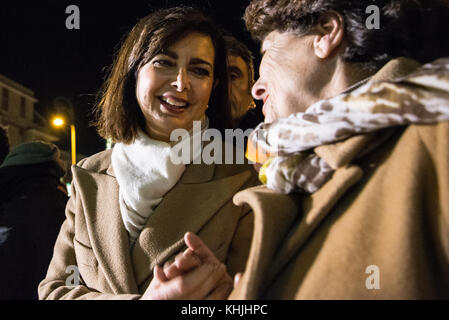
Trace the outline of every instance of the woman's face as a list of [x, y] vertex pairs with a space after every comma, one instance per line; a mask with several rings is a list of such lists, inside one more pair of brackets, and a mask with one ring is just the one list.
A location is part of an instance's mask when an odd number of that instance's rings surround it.
[[215, 51], [210, 37], [199, 33], [191, 33], [186, 36], [168, 48], [164, 52], [157, 55], [141, 68], [139, 72], [136, 87], [136, 95], [138, 103], [146, 120], [145, 132], [155, 139], [169, 142], [171, 132], [179, 128], [191, 130], [194, 121], [203, 120], [214, 84], [214, 67]]
[[263, 56], [260, 67], [260, 77], [252, 88], [253, 98], [264, 101], [263, 111], [265, 118], [265, 122], [271, 122], [278, 119], [287, 117], [291, 114], [305, 111], [308, 106], [320, 100], [321, 91], [325, 84], [322, 78], [322, 71], [320, 67], [323, 63], [315, 55], [313, 49], [313, 36], [305, 36], [299, 37], [290, 33], [280, 33], [274, 30], [263, 40], [262, 49]]

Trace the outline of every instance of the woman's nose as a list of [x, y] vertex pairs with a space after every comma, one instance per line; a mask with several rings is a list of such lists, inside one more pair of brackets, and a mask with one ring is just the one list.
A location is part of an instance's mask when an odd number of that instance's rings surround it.
[[190, 81], [187, 73], [185, 69], [183, 68], [181, 68], [178, 73], [176, 80], [176, 81], [173, 82], [173, 86], [177, 89], [177, 91], [181, 92], [185, 90], [190, 88]]
[[261, 79], [260, 77], [253, 86], [251, 93], [255, 100], [263, 100], [266, 93], [266, 91], [264, 83]]

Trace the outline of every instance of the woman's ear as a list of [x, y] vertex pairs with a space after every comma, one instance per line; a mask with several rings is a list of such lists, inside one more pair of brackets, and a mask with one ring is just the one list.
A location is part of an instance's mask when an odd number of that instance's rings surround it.
[[315, 37], [313, 42], [315, 55], [319, 58], [324, 59], [328, 57], [339, 47], [343, 40], [344, 34], [344, 19], [338, 12], [330, 11], [322, 15], [319, 22], [316, 30], [317, 34]]

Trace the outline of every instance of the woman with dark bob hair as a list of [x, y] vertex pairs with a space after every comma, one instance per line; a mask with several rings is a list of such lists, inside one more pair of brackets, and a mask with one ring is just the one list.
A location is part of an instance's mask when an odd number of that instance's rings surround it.
[[[39, 285], [39, 299], [225, 299], [232, 288], [231, 276], [243, 270], [248, 254], [252, 219], [249, 209], [235, 206], [232, 202], [233, 194], [256, 183], [249, 165], [207, 164], [201, 156], [202, 143], [194, 143], [209, 128], [222, 130], [230, 126], [226, 54], [222, 38], [213, 23], [197, 10], [185, 6], [157, 11], [140, 20], [124, 40], [104, 86], [96, 110], [98, 118], [97, 125], [99, 134], [116, 143], [114, 149], [105, 151], [83, 160], [72, 168], [73, 176], [72, 194], [66, 209], [66, 220], [60, 232], [46, 278]], [[187, 161], [174, 161], [175, 147], [187, 142]], [[172, 139], [172, 133], [180, 129], [185, 133], [181, 142]]]
[[247, 204], [254, 209], [253, 239], [245, 272], [230, 298], [235, 299], [449, 299], [449, 57], [447, 30], [449, 22], [447, 1], [413, 0], [253, 0], [246, 10], [245, 19], [248, 30], [261, 44], [262, 59], [259, 78], [252, 89], [253, 98], [264, 101], [265, 122], [259, 125], [249, 138], [248, 157], [260, 165], [259, 178], [265, 185], [239, 192], [234, 198], [235, 204]]

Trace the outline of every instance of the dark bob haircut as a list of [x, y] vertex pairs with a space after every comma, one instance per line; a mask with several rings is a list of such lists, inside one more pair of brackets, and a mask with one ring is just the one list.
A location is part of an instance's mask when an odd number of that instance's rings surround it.
[[[346, 49], [342, 57], [344, 62], [353, 63], [359, 63], [365, 68], [373, 71], [378, 69], [390, 60], [402, 56], [412, 58], [424, 63], [449, 54], [449, 43], [446, 33], [448, 29], [449, 13], [447, 1], [431, 0], [253, 0], [247, 8], [244, 17], [247, 27], [254, 39], [261, 41], [272, 31], [291, 32], [299, 36], [307, 34], [317, 25], [322, 14], [331, 11], [337, 12], [344, 18], [345, 28]], [[366, 20], [371, 15], [365, 12], [370, 5], [375, 5], [379, 8], [380, 16], [380, 29], [367, 29]]]
[[99, 135], [116, 143], [133, 143], [139, 130], [145, 128], [145, 118], [136, 100], [136, 83], [139, 70], [155, 56], [192, 32], [196, 32], [210, 36], [215, 50], [214, 73], [214, 80], [218, 80], [217, 85], [212, 92], [208, 109], [206, 113], [210, 120], [210, 127], [222, 130], [231, 126], [230, 107], [228, 93], [228, 82], [227, 65], [224, 41], [218, 28], [204, 15], [198, 10], [188, 7], [176, 7], [172, 8], [159, 10], [141, 19], [127, 35], [115, 59], [108, 76], [99, 94], [97, 103], [94, 109], [96, 120], [94, 124], [97, 128]]

